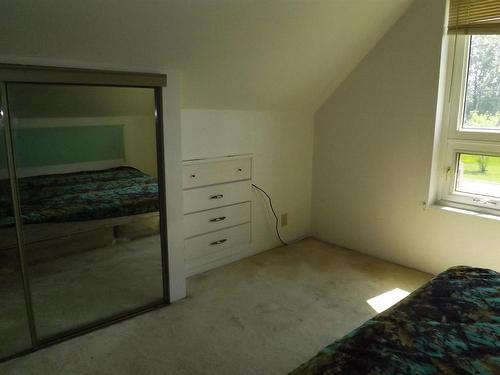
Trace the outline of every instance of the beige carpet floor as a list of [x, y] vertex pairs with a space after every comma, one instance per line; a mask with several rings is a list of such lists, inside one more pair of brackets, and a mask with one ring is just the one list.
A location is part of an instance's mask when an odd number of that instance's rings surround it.
[[395, 288], [412, 291], [430, 279], [430, 275], [310, 239], [292, 245], [271, 250], [188, 279], [188, 297], [169, 306], [1, 364], [0, 374], [121, 374], [285, 374], [313, 355], [324, 346], [337, 339], [376, 314], [366, 300]]

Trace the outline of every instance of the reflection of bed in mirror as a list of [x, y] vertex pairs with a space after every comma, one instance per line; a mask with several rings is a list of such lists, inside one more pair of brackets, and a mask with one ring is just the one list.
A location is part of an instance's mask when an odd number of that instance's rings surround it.
[[[163, 149], [162, 123], [161, 90], [158, 86], [151, 87], [151, 75], [124, 77], [119, 73], [108, 75], [102, 72], [86, 73], [77, 71], [42, 68], [38, 71], [0, 67], [0, 75], [19, 78], [20, 82], [5, 82], [0, 100], [5, 114], [0, 123], [0, 299], [9, 303], [0, 304], [0, 337], [12, 338], [0, 341], [0, 358], [93, 329], [114, 320], [164, 305], [168, 300], [168, 276], [164, 262], [167, 252], [160, 228], [160, 213], [165, 201], [159, 194], [163, 191], [164, 157], [156, 152]], [[36, 77], [36, 83], [24, 82], [27, 78]]]
[[[32, 176], [19, 179], [20, 198], [25, 240], [26, 239], [29, 261], [40, 260], [65, 255], [72, 252], [98, 248], [119, 242], [124, 242], [159, 233], [159, 208], [157, 179], [146, 174], [135, 168], [124, 166], [102, 170]], [[16, 246], [14, 231], [14, 216], [12, 211], [3, 216], [0, 225], [0, 238], [12, 238], [12, 243], [3, 242], [0, 250], [5, 251]], [[7, 180], [0, 180], [0, 189], [10, 189]], [[0, 210], [12, 210], [0, 202]]]

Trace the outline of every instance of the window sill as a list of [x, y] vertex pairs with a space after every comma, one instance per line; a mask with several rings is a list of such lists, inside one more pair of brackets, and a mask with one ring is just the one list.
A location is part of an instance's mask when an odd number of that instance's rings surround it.
[[460, 208], [449, 205], [444, 202], [437, 202], [429, 206], [430, 209], [460, 214], [464, 215], [477, 217], [490, 220], [494, 220], [500, 222], [500, 214], [484, 213], [486, 212], [477, 211], [470, 209]]

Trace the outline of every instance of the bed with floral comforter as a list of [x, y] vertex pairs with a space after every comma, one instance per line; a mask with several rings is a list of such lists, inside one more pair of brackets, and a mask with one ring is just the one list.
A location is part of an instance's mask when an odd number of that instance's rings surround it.
[[[83, 221], [119, 217], [159, 211], [158, 188], [157, 179], [131, 167], [118, 167], [110, 169], [29, 177], [19, 179], [20, 202], [23, 224], [55, 223]], [[0, 228], [13, 226], [14, 222], [14, 217], [10, 200], [10, 187], [7, 180], [0, 180]]]
[[294, 375], [304, 374], [338, 374], [359, 375], [382, 374], [472, 374], [487, 375], [500, 374], [500, 274], [492, 270], [459, 266], [445, 271], [390, 309], [378, 315], [339, 340], [326, 347], [310, 360], [290, 373]]

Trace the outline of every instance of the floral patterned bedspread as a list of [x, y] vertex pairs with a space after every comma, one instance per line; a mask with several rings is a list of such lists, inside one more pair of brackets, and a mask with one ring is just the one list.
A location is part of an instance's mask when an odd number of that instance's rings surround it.
[[290, 373], [294, 375], [305, 374], [346, 374], [350, 375], [389, 374], [473, 374], [486, 375], [500, 374], [500, 274], [491, 270], [459, 266], [445, 271], [390, 309], [378, 315], [344, 337], [325, 348], [310, 360]]
[[[23, 222], [27, 224], [93, 220], [159, 211], [158, 186], [157, 179], [131, 167], [119, 167], [97, 171], [90, 171], [29, 177], [19, 179], [20, 202]], [[10, 187], [7, 180], [1, 180], [0, 185], [0, 227], [10, 226], [14, 224], [14, 217], [10, 200]]]

